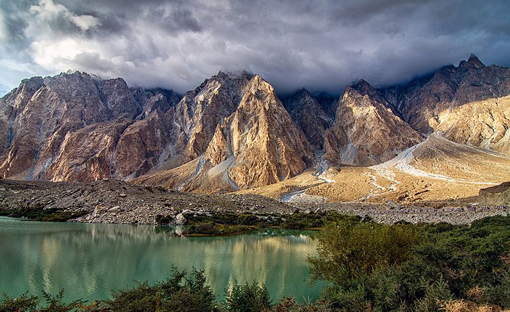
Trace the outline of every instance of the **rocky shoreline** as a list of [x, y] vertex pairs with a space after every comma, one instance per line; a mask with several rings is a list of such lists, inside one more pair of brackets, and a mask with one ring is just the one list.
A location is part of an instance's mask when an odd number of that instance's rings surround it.
[[[300, 213], [306, 214], [335, 211], [341, 214], [369, 217], [378, 222], [390, 224], [401, 221], [416, 223], [430, 223], [445, 222], [453, 224], [468, 224], [478, 219], [498, 215], [509, 215], [510, 207], [505, 206], [493, 207], [482, 207], [467, 203], [450, 203], [445, 207], [435, 207], [414, 205], [399, 205], [392, 203], [379, 204], [363, 203], [332, 203], [316, 205], [292, 205], [256, 195], [204, 195], [169, 191], [161, 187], [146, 187], [115, 180], [103, 180], [93, 183], [64, 183], [16, 181], [4, 179], [0, 181], [0, 214], [5, 215], [15, 211], [21, 211], [22, 215], [27, 212], [34, 212], [50, 214], [56, 212], [74, 217], [68, 221], [91, 223], [138, 224], [152, 224], [165, 223], [184, 224], [189, 216], [216, 214], [224, 212], [265, 216], [272, 214], [282, 215]], [[51, 217], [43, 220], [52, 220]]]

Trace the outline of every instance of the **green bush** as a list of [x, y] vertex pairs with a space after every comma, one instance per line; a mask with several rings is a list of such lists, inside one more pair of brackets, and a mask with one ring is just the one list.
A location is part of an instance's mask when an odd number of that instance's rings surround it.
[[313, 279], [327, 281], [321, 297], [338, 311], [437, 311], [445, 301], [466, 300], [481, 305], [496, 305], [502, 308], [510, 308], [510, 217], [490, 217], [475, 222], [471, 225], [456, 226], [444, 224], [430, 225], [397, 225], [389, 226], [367, 223], [338, 222], [327, 225], [317, 237], [319, 244], [317, 256], [309, 259]]
[[215, 303], [215, 297], [213, 292], [210, 287], [206, 285], [206, 280], [203, 271], [193, 270], [189, 276], [184, 271], [180, 271], [173, 269], [172, 275], [164, 282], [157, 283], [151, 286], [146, 283], [140, 284], [136, 288], [114, 291], [112, 299], [104, 302], [105, 306], [115, 312], [142, 312], [146, 311], [175, 312], [198, 312], [219, 311]]
[[57, 312], [80, 311], [88, 311], [83, 301], [79, 300], [67, 304], [63, 302], [63, 297], [64, 291], [62, 290], [57, 295], [53, 296], [47, 293], [43, 292], [43, 296], [45, 299], [45, 305], [40, 305], [40, 298], [26, 294], [24, 294], [17, 298], [11, 298], [4, 294], [1, 302], [0, 303], [0, 312]]
[[250, 283], [252, 284], [247, 283], [243, 285], [234, 284], [231, 290], [227, 292], [225, 303], [225, 310], [229, 312], [257, 312], [270, 311], [272, 304], [269, 294], [265, 286], [259, 286], [256, 282]]
[[284, 297], [273, 307], [272, 311], [277, 312], [328, 312], [333, 310], [326, 303], [321, 301], [314, 303], [310, 302], [306, 302], [302, 304], [298, 303], [293, 297]]
[[350, 279], [362, 277], [378, 269], [393, 265], [397, 265], [412, 257], [413, 249], [421, 240], [420, 232], [414, 226], [400, 225], [386, 226], [370, 222], [361, 223], [341, 222], [335, 222], [326, 226], [316, 238], [318, 242], [318, 256], [310, 257], [308, 261], [310, 265], [310, 270], [313, 280], [322, 280], [338, 284], [346, 283]]
[[29, 296], [28, 294], [24, 294], [17, 298], [13, 298], [9, 297], [5, 294], [3, 294], [2, 299], [0, 303], [0, 312], [7, 312], [30, 311], [37, 311], [36, 309], [40, 301], [39, 297], [33, 296]]

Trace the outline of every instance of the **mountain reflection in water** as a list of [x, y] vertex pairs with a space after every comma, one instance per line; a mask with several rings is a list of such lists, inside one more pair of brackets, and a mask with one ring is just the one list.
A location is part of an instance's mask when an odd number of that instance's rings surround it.
[[316, 243], [308, 236], [295, 232], [286, 232], [276, 235], [271, 231], [239, 236], [213, 238], [209, 237], [191, 238], [176, 237], [155, 227], [147, 226], [32, 222], [0, 217], [0, 293], [4, 292], [11, 296], [18, 296], [25, 292], [40, 295], [42, 290], [55, 294], [64, 288], [66, 300], [82, 298], [88, 300], [109, 298], [111, 290], [135, 286], [137, 281], [147, 281], [151, 283], [165, 279], [170, 273], [173, 265], [180, 269], [189, 269], [195, 268], [204, 270], [209, 283], [221, 301], [225, 292], [236, 280], [240, 283], [256, 281], [265, 284], [273, 298], [279, 298], [285, 295], [293, 295], [301, 301], [305, 298], [317, 299], [321, 285], [310, 288], [307, 283], [308, 271], [305, 257], [315, 253]]

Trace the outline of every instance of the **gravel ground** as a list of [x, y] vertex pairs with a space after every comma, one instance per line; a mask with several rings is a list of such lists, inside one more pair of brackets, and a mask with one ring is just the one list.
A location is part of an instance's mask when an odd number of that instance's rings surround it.
[[232, 212], [262, 214], [272, 213], [285, 214], [299, 212], [312, 212], [334, 210], [351, 215], [368, 216], [379, 222], [390, 223], [405, 221], [414, 223], [425, 222], [446, 222], [454, 224], [465, 224], [481, 218], [497, 215], [509, 215], [510, 207], [480, 207], [474, 204], [449, 202], [447, 207], [433, 207], [429, 204], [400, 206], [391, 202], [384, 204], [350, 203], [297, 205], [284, 203], [257, 195], [201, 195], [169, 191], [159, 187], [145, 187], [114, 180], [104, 180], [89, 184], [76, 183], [26, 182], [5, 180], [0, 180], [0, 210], [10, 210], [22, 208], [35, 209], [60, 209], [71, 212], [83, 212], [83, 216], [72, 221], [80, 222], [99, 223], [156, 224], [158, 219], [181, 220], [184, 215], [227, 211]]

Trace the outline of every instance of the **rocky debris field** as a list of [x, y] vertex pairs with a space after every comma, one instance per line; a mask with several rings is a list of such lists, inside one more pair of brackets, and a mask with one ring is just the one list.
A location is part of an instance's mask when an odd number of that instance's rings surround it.
[[158, 219], [175, 220], [179, 214], [193, 212], [199, 213], [228, 211], [235, 212], [277, 213], [290, 213], [293, 208], [274, 200], [255, 195], [199, 195], [165, 190], [161, 187], [148, 187], [129, 184], [125, 182], [113, 180], [102, 180], [91, 184], [78, 183], [26, 182], [7, 180], [0, 180], [0, 210], [4, 212], [20, 209], [63, 210], [70, 213], [79, 212], [82, 216], [72, 221], [98, 223], [156, 224]]
[[484, 207], [461, 203], [456, 207], [452, 203], [447, 207], [436, 208], [429, 205], [419, 205], [400, 206], [390, 202], [383, 204], [347, 203], [301, 205], [291, 205], [257, 195], [200, 195], [166, 190], [161, 187], [150, 187], [134, 185], [125, 182], [107, 179], [88, 184], [82, 183], [23, 182], [3, 179], [0, 183], [0, 213], [5, 216], [14, 211], [31, 212], [35, 211], [42, 212], [59, 211], [75, 217], [70, 220], [77, 222], [100, 223], [146, 224], [169, 223], [184, 224], [190, 215], [195, 215], [226, 212], [249, 213], [257, 215], [305, 213], [315, 213], [334, 211], [348, 215], [368, 216], [378, 222], [389, 223], [404, 221], [415, 223], [424, 222], [446, 222], [454, 224], [469, 223], [477, 219], [497, 215], [507, 215], [510, 211], [508, 206]]
[[380, 223], [392, 224], [401, 221], [413, 223], [433, 223], [444, 222], [452, 224], [469, 224], [475, 220], [487, 217], [500, 215], [505, 216], [509, 215], [510, 211], [510, 207], [506, 206], [496, 206], [496, 207], [464, 205], [437, 208], [425, 206], [411, 205], [398, 206], [392, 203], [388, 203], [376, 205], [372, 204], [352, 204], [326, 204], [325, 209], [337, 211], [342, 214], [350, 215], [367, 216]]

